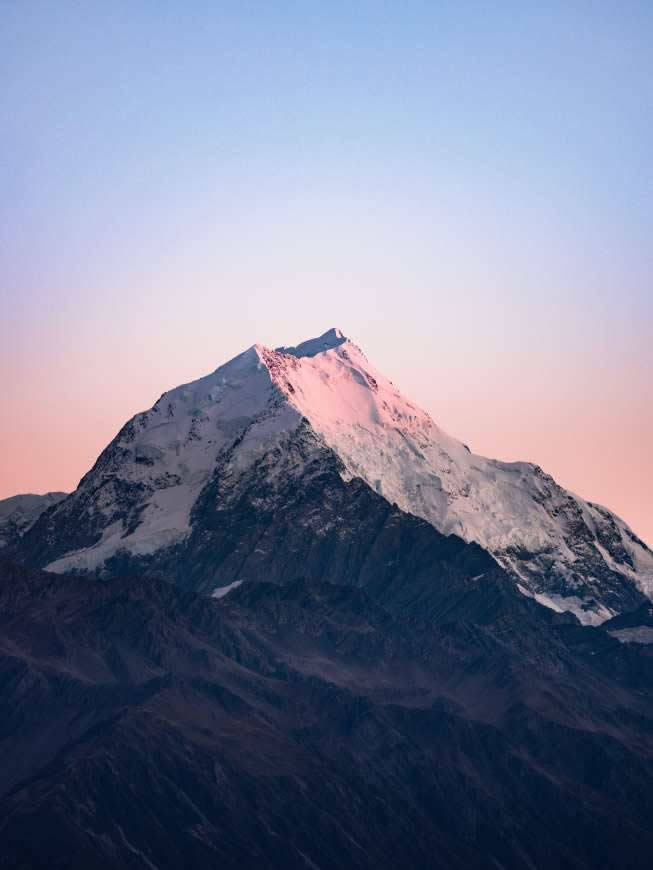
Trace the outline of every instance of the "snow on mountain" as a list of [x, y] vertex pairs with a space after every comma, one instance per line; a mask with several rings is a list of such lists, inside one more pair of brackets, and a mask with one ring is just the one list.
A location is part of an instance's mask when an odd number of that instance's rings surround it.
[[[343, 461], [350, 475], [362, 477], [386, 499], [432, 523], [438, 530], [475, 541], [489, 550], [547, 605], [556, 609], [570, 609], [585, 622], [599, 623], [613, 614], [612, 609], [592, 600], [593, 596], [604, 597], [604, 582], [614, 582], [616, 575], [650, 595], [653, 588], [653, 554], [624, 522], [603, 507], [592, 504], [565, 490], [537, 466], [526, 462], [502, 462], [475, 455], [464, 444], [441, 430], [426, 413], [407, 400], [386, 377], [375, 369], [357, 346], [348, 341], [322, 353], [296, 359], [304, 345], [275, 354], [263, 350], [264, 358], [278, 387]], [[569, 598], [565, 608], [558, 599]]]
[[[243, 469], [265, 452], [280, 435], [298, 425], [302, 418], [293, 406], [280, 400], [258, 346], [254, 346], [200, 380], [164, 393], [151, 409], [132, 418], [100, 456], [92, 469], [83, 479], [70, 501], [94, 518], [93, 530], [102, 536], [90, 546], [85, 545], [46, 566], [52, 571], [95, 569], [120, 549], [135, 555], [149, 554], [183, 540], [190, 530], [191, 509], [199, 494], [213, 473], [220, 454], [238, 440], [237, 462]], [[72, 505], [68, 502], [63, 509], [70, 514]]]
[[276, 352], [289, 354], [299, 358], [304, 357], [313, 357], [320, 353], [333, 349], [349, 341], [340, 330], [336, 328], [332, 328], [318, 338], [310, 339], [292, 347], [280, 347], [276, 348]]
[[49, 492], [42, 495], [34, 494], [21, 494], [0, 500], [0, 547], [6, 546], [14, 539], [23, 535], [36, 521], [43, 511], [65, 498], [67, 493], [61, 492]]
[[[48, 564], [51, 571], [96, 569], [118, 551], [144, 555], [180, 542], [189, 534], [193, 504], [228, 452], [231, 474], [246, 470], [306, 421], [320, 440], [339, 457], [344, 479], [360, 477], [387, 500], [431, 523], [443, 533], [455, 533], [488, 549], [518, 579], [521, 590], [554, 609], [571, 610], [585, 623], [600, 623], [653, 589], [653, 553], [611, 512], [565, 491], [537, 466], [526, 462], [501, 462], [472, 454], [464, 444], [438, 428], [429, 415], [404, 398], [394, 385], [371, 365], [361, 350], [336, 329], [294, 347], [271, 349], [257, 344], [208, 376], [164, 394], [150, 410], [134, 417], [101, 455], [78, 489], [58, 509], [71, 518], [84, 516], [76, 543]], [[301, 477], [301, 467], [291, 472]]]

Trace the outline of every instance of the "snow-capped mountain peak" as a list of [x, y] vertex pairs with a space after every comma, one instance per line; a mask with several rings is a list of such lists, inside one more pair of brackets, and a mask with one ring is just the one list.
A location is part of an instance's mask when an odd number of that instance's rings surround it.
[[299, 357], [311, 357], [323, 352], [337, 347], [349, 341], [339, 328], [332, 328], [317, 338], [307, 340], [294, 347], [278, 347], [275, 351]]
[[[65, 552], [58, 552], [47, 566], [53, 571], [97, 569], [120, 550], [137, 557], [180, 544], [191, 532], [193, 507], [207, 483], [217, 475], [239, 476], [266, 456], [277, 455], [304, 425], [309, 427], [315, 439], [335, 455], [343, 479], [361, 478], [388, 501], [428, 521], [442, 532], [455, 534], [486, 547], [515, 577], [524, 593], [555, 609], [572, 609], [583, 622], [600, 622], [650, 593], [653, 578], [653, 553], [613, 514], [562, 489], [538, 467], [527, 462], [501, 462], [472, 454], [465, 445], [439, 428], [427, 413], [405, 398], [396, 387], [370, 364], [363, 352], [338, 329], [331, 329], [317, 338], [274, 350], [258, 343], [205, 377], [164, 393], [150, 410], [133, 418], [103, 453], [77, 489], [52, 515], [74, 518], [82, 532]], [[301, 485], [301, 462], [290, 471]], [[268, 477], [279, 463], [266, 463]]]

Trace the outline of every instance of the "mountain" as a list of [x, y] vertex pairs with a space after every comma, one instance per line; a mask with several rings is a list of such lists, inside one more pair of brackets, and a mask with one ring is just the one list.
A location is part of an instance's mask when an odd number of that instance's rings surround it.
[[29, 494], [21, 494], [0, 500], [0, 548], [13, 545], [34, 523], [45, 510], [61, 501], [67, 494], [63, 492], [48, 492], [43, 495]]
[[[335, 539], [323, 540], [309, 519], [293, 538], [277, 537], [277, 571], [266, 583], [250, 579], [216, 599], [197, 590], [195, 584], [146, 575], [102, 577], [38, 572], [0, 561], [0, 693], [4, 711], [0, 728], [0, 866], [17, 870], [116, 870], [120, 868], [267, 868], [271, 870], [358, 868], [363, 870], [556, 867], [572, 870], [649, 868], [653, 838], [649, 800], [653, 783], [653, 644], [622, 643], [601, 628], [581, 626], [575, 617], [546, 608], [517, 590], [513, 579], [478, 545], [438, 533], [430, 524], [391, 505], [359, 479], [345, 482], [339, 473], [313, 467], [312, 487], [339, 511], [352, 499], [346, 525], [349, 547], [331, 556], [341, 567], [338, 584], [313, 575]], [[313, 546], [293, 556], [300, 539], [314, 538]]]
[[[260, 580], [279, 572], [268, 522], [278, 525], [294, 511], [296, 525], [344, 553], [342, 543], [348, 534], [337, 511], [327, 519], [320, 498], [311, 500], [313, 513], [304, 515], [301, 495], [309, 490], [317, 468], [336, 474], [344, 483], [364, 482], [389, 503], [423, 519], [445, 534], [456, 534], [487, 549], [513, 577], [522, 593], [553, 609], [572, 612], [584, 623], [595, 624], [641, 605], [653, 588], [653, 553], [623, 521], [606, 509], [564, 490], [536, 465], [524, 462], [503, 462], [474, 455], [464, 443], [449, 436], [370, 364], [361, 350], [334, 328], [318, 338], [274, 350], [257, 344], [202, 379], [164, 393], [151, 409], [132, 418], [107, 447], [73, 493], [41, 516], [20, 541], [17, 554], [30, 565], [50, 571], [94, 571], [108, 575], [130, 570], [178, 573], [179, 567], [204, 591], [246, 580]], [[307, 547], [298, 537], [297, 553]]]
[[15, 870], [89, 870], [207, 868], [406, 870], [648, 869], [653, 843], [653, 610], [646, 596], [652, 554], [617, 517], [560, 489], [534, 465], [496, 462], [473, 455], [398, 392], [339, 331], [335, 330], [292, 348], [252, 347], [205, 378], [166, 393], [147, 411], [127, 423], [70, 495], [48, 507], [0, 550], [0, 867]]

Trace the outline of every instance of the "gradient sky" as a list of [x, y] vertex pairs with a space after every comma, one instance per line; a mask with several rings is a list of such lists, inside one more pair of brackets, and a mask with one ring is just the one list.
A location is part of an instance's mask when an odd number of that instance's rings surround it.
[[206, 373], [254, 342], [290, 345], [337, 325], [364, 349], [370, 360], [449, 431], [483, 454], [536, 462], [577, 493], [611, 507], [653, 545], [653, 4], [646, 2], [272, 2], [38, 2], [8, 0], [0, 5], [0, 358], [3, 376], [0, 423], [0, 498], [17, 492], [71, 489], [124, 421], [171, 387]]

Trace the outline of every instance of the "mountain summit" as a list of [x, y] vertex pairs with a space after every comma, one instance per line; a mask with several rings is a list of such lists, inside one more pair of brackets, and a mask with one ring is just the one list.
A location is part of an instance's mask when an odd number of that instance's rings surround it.
[[[389, 503], [432, 524], [439, 531], [481, 544], [513, 576], [522, 593], [557, 611], [571, 610], [583, 623], [596, 624], [641, 604], [653, 587], [653, 554], [623, 521], [606, 509], [564, 490], [536, 465], [525, 462], [503, 462], [478, 456], [439, 427], [369, 363], [364, 353], [337, 328], [292, 347], [268, 348], [258, 343], [205, 377], [164, 393], [151, 409], [132, 418], [107, 447], [73, 493], [43, 514], [23, 539], [35, 565], [56, 572], [75, 570], [108, 573], [129, 561], [152, 567], [188, 547], [187, 562], [210, 526], [214, 530], [228, 490], [230, 506], [258, 487], [268, 500], [283, 508], [290, 483], [295, 495], [308, 485], [316, 462], [333, 465], [344, 485], [361, 480]], [[249, 579], [255, 559], [254, 551], [243, 555], [241, 571], [224, 576], [212, 568], [210, 582], [217, 586]], [[249, 507], [256, 513], [263, 496], [247, 495]], [[210, 556], [204, 547], [203, 567], [210, 566]], [[310, 520], [319, 531], [319, 515]]]

